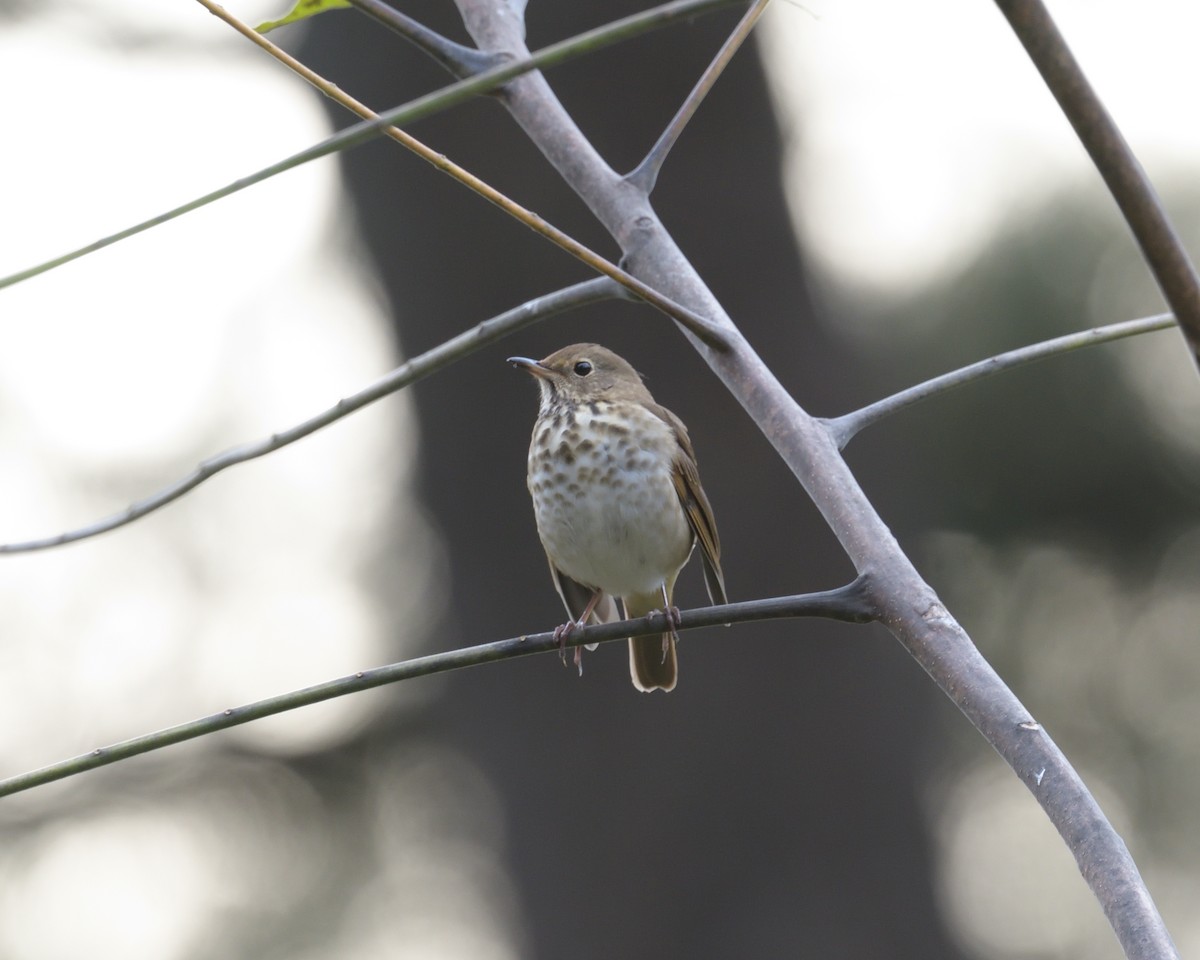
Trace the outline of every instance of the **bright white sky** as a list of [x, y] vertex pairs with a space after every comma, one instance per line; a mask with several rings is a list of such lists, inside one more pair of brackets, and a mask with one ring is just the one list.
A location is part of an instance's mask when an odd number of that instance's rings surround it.
[[[386, 371], [395, 359], [380, 306], [338, 219], [334, 162], [327, 159], [0, 295], [0, 541], [45, 535], [109, 514], [189, 469], [198, 458], [301, 420]], [[396, 400], [278, 455], [234, 471], [151, 520], [65, 551], [0, 559], [0, 772], [5, 775], [220, 708], [378, 663], [397, 652], [355, 570], [405, 476], [405, 402]], [[1069, 131], [999, 15], [987, 1], [779, 1], [760, 27], [776, 68], [782, 115], [796, 117], [790, 187], [796, 217], [812, 252], [843, 280], [900, 291], [925, 282], [970, 254], [1014, 207], [1034, 203], [1055, 177], [1093, 177]], [[9, 141], [0, 188], [0, 274], [7, 274], [190, 199], [323, 138], [325, 119], [307, 90], [190, 0], [79, 0], [0, 32], [0, 76]], [[97, 811], [30, 840], [0, 864], [0, 953], [18, 959], [81, 955], [159, 960], [188, 953], [229, 890], [233, 827], [239, 811], [196, 806], [184, 811]], [[1074, 0], [1052, 4], [1061, 25], [1152, 173], [1196, 161], [1200, 125], [1189, 122], [1200, 85], [1200, 5], [1161, 0], [1138, 4]], [[456, 914], [409, 932], [413, 955], [508, 956], [509, 931], [492, 888], [479, 883], [467, 931]], [[354, 697], [236, 733], [280, 752], [336, 742], [380, 702]], [[363, 896], [359, 926], [338, 949], [343, 958], [396, 939], [390, 926], [399, 880], [385, 877]], [[436, 544], [416, 518], [408, 536], [423, 564], [396, 574], [415, 589], [395, 618], [436, 614]], [[103, 24], [116, 18], [181, 45], [110, 49]], [[462, 869], [441, 873], [459, 903], [473, 876], [499, 876], [482, 847]], [[250, 23], [278, 14], [284, 4], [235, 0], [228, 6]], [[380, 787], [389, 796], [404, 777], [399, 773]], [[130, 853], [152, 848], [153, 863]], [[68, 901], [93, 905], [82, 915]]]

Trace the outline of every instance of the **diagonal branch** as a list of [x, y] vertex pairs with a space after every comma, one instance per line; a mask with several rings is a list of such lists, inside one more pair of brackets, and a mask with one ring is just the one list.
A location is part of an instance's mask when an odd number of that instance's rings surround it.
[[1150, 332], [1173, 328], [1177, 325], [1172, 314], [1161, 314], [1152, 317], [1130, 320], [1069, 334], [1002, 353], [920, 383], [847, 414], [823, 420], [839, 448], [843, 448], [863, 428], [921, 401], [954, 388], [1027, 363], [1087, 347]]
[[[721, 336], [704, 317], [667, 297], [590, 249], [460, 166], [394, 126], [387, 126], [382, 132], [417, 155], [603, 275], [609, 277], [636, 295], [683, 325], [716, 351], [725, 348]], [[379, 115], [306, 66], [210, 0], [197, 0], [220, 18], [325, 94], [371, 123], [387, 117], [392, 111]]]
[[628, 182], [647, 194], [652, 193], [662, 167], [669, 153], [703, 101], [735, 54], [749, 36], [752, 29], [765, 10], [770, 0], [756, 0], [734, 29], [658, 140], [637, 167], [625, 176]]
[[1089, 154], [1125, 218], [1158, 285], [1184, 333], [1198, 365], [1200, 361], [1200, 278], [1150, 181], [1087, 78], [1041, 0], [995, 0]]
[[[630, 16], [552, 45], [518, 60], [506, 59], [502, 65], [396, 107], [350, 127], [305, 150], [164, 213], [52, 259], [0, 278], [0, 289], [22, 282], [158, 226], [306, 163], [361, 144], [383, 135], [391, 135], [390, 126], [410, 123], [500, 87], [523, 73], [552, 65], [687, 17], [736, 4], [745, 0], [676, 0], [644, 12]], [[199, 0], [209, 11], [228, 22], [254, 42], [269, 50], [275, 46], [232, 16], [212, 0]], [[548, 235], [552, 229], [531, 213], [525, 224]], [[451, 165], [442, 156], [432, 153], [431, 162], [444, 161], [444, 170]], [[653, 291], [634, 291], [652, 303]], [[660, 296], [661, 309], [670, 313], [670, 303]], [[320, 89], [332, 96], [335, 85], [329, 84]], [[609, 264], [615, 280], [621, 271]], [[702, 318], [692, 317], [693, 322], [703, 326]], [[682, 315], [675, 318], [687, 322]]]
[[[870, 573], [869, 590], [889, 630], [1008, 764], [1034, 796], [1075, 857], [1086, 882], [1102, 906], [1127, 955], [1132, 958], [1175, 958], [1178, 954], [1128, 850], [1067, 758], [993, 669], [913, 565], [856, 480], [826, 428], [797, 404], [738, 330], [657, 218], [645, 195], [616, 179], [538, 73], [512, 80], [503, 101], [525, 132], [625, 250], [630, 270], [673, 299], [696, 309], [724, 330], [729, 348], [722, 352], [707, 351], [689, 332], [683, 331], [799, 480], [860, 574]], [[521, 24], [497, 12], [494, 0], [456, 0], [469, 32], [481, 49], [520, 58], [526, 52]]]
[[[404, 680], [492, 662], [560, 650], [560, 644], [553, 630], [439, 653], [368, 670], [217, 713], [210, 716], [117, 743], [29, 772], [0, 780], [0, 798], [205, 735], [298, 708]], [[803, 617], [819, 617], [863, 624], [875, 618], [862, 578], [840, 588], [816, 593], [720, 605], [682, 612], [678, 627], [682, 630], [740, 622]], [[577, 627], [565, 641], [566, 646], [612, 642], [661, 632], [663, 627], [661, 611], [635, 620]]]
[[301, 423], [260, 440], [229, 449], [202, 462], [191, 473], [121, 511], [84, 526], [48, 537], [21, 542], [0, 544], [0, 555], [33, 552], [87, 539], [131, 523], [177, 500], [217, 474], [233, 466], [259, 458], [293, 443], [376, 401], [444, 368], [462, 357], [529, 325], [564, 311], [623, 295], [625, 291], [607, 278], [601, 276], [534, 299], [495, 317], [491, 318], [403, 364], [376, 382]]

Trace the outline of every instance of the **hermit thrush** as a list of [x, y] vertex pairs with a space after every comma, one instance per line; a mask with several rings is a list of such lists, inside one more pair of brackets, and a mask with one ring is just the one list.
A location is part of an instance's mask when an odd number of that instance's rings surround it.
[[561, 349], [540, 361], [515, 356], [508, 360], [536, 377], [542, 396], [528, 456], [528, 485], [533, 501], [538, 532], [549, 561], [553, 580], [571, 619], [558, 630], [561, 637], [577, 624], [618, 620], [614, 598], [621, 599], [626, 619], [662, 610], [667, 618], [668, 632], [629, 640], [631, 676], [637, 690], [673, 690], [677, 677], [675, 610], [671, 603], [674, 582], [699, 540], [710, 601], [726, 603], [717, 531], [710, 506], [699, 479], [694, 452], [685, 426], [673, 413], [656, 403], [637, 373], [623, 358], [596, 344], [576, 344]]

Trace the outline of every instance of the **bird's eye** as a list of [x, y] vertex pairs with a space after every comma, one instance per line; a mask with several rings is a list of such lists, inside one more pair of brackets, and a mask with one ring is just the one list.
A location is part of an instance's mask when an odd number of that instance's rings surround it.
[[582, 360], [574, 364], [573, 371], [577, 376], [584, 377], [590, 374], [593, 370], [593, 366], [588, 360]]

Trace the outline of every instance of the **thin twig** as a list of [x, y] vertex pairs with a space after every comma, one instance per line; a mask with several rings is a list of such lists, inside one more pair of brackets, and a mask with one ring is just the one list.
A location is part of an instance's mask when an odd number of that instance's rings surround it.
[[381, 0], [348, 0], [352, 5], [402, 36], [428, 55], [452, 74], [460, 78], [470, 77], [496, 66], [498, 62], [497, 58], [452, 41], [427, 27]]
[[[258, 719], [387, 684], [475, 665], [559, 650], [559, 642], [551, 631], [454, 650], [387, 665], [219, 712], [203, 718], [140, 736], [0, 781], [0, 796], [5, 796]], [[679, 629], [685, 630], [729, 623], [803, 617], [819, 617], [855, 623], [868, 622], [874, 618], [861, 578], [838, 589], [816, 593], [736, 603], [681, 612]], [[574, 630], [564, 642], [569, 646], [609, 642], [661, 632], [664, 624], [660, 611], [635, 620], [587, 626]]]
[[1116, 323], [1084, 331], [1076, 332], [1009, 351], [966, 366], [905, 389], [850, 413], [823, 421], [840, 449], [860, 431], [889, 415], [935, 395], [1017, 366], [1086, 347], [1177, 326], [1175, 319], [1170, 313]]
[[[301, 165], [386, 134], [395, 137], [388, 127], [412, 122], [498, 88], [521, 74], [565, 61], [571, 57], [600, 48], [681, 19], [734, 4], [743, 0], [677, 0], [551, 45], [532, 55], [512, 61], [384, 112], [371, 119], [352, 126], [301, 152], [169, 211], [40, 264], [0, 279], [0, 289], [36, 276], [131, 237]], [[598, 256], [590, 265], [620, 282], [663, 311], [678, 310], [680, 322], [704, 325], [704, 319], [651, 290], [631, 277]], [[268, 50], [275, 46], [210, 0], [200, 0], [210, 11], [228, 22], [253, 41]], [[531, 213], [526, 225], [548, 236], [553, 229]], [[425, 158], [446, 171], [452, 165], [436, 154]], [[331, 95], [337, 88], [329, 83], [320, 89]]]
[[[598, 272], [610, 278], [687, 328], [709, 346], [719, 351], [725, 348], [725, 342], [719, 330], [704, 317], [667, 297], [549, 223], [476, 176], [397, 127], [389, 126], [383, 129], [383, 133]], [[379, 115], [294, 58], [249, 26], [231, 15], [212, 0], [197, 0], [216, 15], [319, 90], [365, 120], [374, 122], [387, 117], [392, 111]]]
[[558, 313], [603, 300], [623, 296], [625, 291], [607, 278], [600, 277], [533, 299], [511, 310], [491, 318], [405, 363], [374, 383], [299, 424], [260, 440], [229, 449], [200, 463], [191, 473], [117, 513], [78, 528], [48, 537], [0, 545], [0, 555], [33, 552], [87, 539], [131, 523], [175, 501], [225, 469], [266, 455], [293, 443], [334, 422], [451, 364], [462, 357], [529, 325]]
[[1158, 285], [1184, 333], [1198, 365], [1200, 361], [1200, 278], [1150, 181], [1090, 83], [1041, 0], [995, 0], [999, 6], [1098, 169], [1127, 222]]
[[626, 175], [626, 180], [648, 195], [653, 192], [659, 174], [668, 154], [703, 101], [740, 47], [749, 36], [753, 27], [765, 10], [770, 0], [757, 0], [744, 15], [683, 103], [675, 116], [646, 156], [633, 171]]

